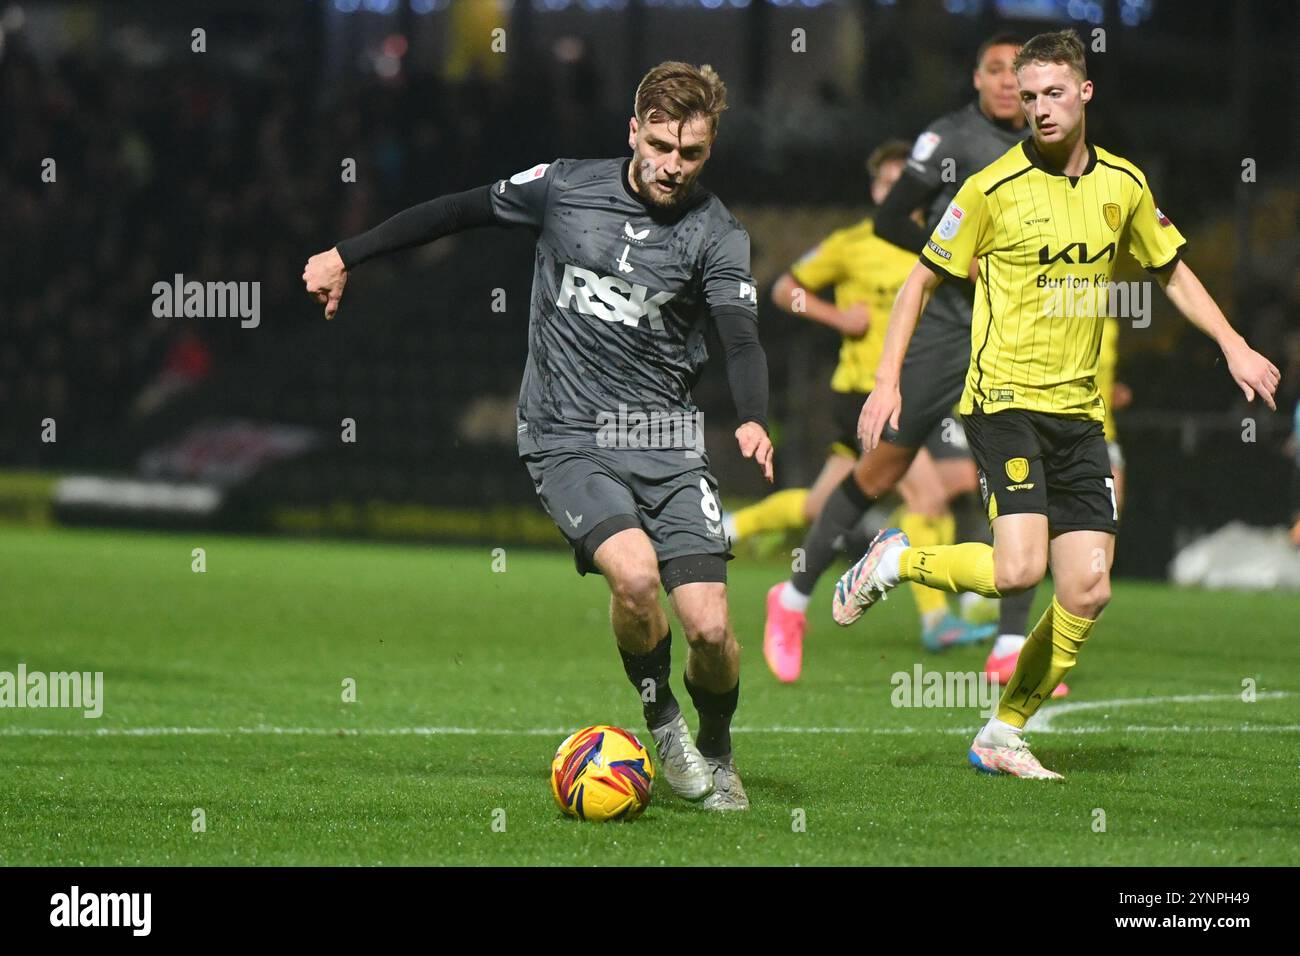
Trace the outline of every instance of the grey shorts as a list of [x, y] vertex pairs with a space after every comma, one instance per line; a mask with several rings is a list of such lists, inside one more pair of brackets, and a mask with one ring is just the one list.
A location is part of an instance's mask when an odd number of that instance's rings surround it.
[[[929, 440], [937, 428], [942, 429], [946, 418], [960, 422], [954, 410], [962, 392], [970, 361], [970, 327], [923, 317], [918, 324], [903, 364], [900, 376], [902, 407], [899, 430], [895, 431], [887, 423], [882, 437], [892, 443], [911, 448], [930, 447]], [[936, 457], [955, 457], [940, 450]]]
[[584, 575], [596, 569], [592, 559], [599, 545], [619, 531], [637, 526], [646, 532], [655, 550], [666, 589], [687, 581], [725, 581], [725, 562], [732, 557], [722, 525], [722, 506], [716, 481], [709, 471], [707, 457], [688, 457], [684, 450], [614, 450], [593, 446], [529, 452], [523, 458], [542, 504], [574, 552], [577, 571]]

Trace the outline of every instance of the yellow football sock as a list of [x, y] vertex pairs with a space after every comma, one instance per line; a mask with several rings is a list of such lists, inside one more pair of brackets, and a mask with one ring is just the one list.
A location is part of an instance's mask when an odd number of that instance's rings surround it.
[[987, 597], [1001, 597], [995, 586], [993, 547], [976, 541], [959, 544], [924, 548], [910, 547], [901, 551], [899, 568], [901, 580], [923, 584], [929, 587], [954, 593], [972, 591]]
[[[934, 519], [918, 513], [906, 512], [899, 518], [897, 525], [907, 536], [913, 548], [930, 548], [941, 543], [940, 536], [939, 519]], [[948, 609], [947, 600], [943, 592], [914, 581], [911, 588], [918, 611], [923, 618], [940, 613]]]
[[1079, 651], [1096, 621], [1074, 615], [1064, 609], [1053, 596], [1052, 603], [1037, 623], [1021, 649], [1015, 671], [1000, 700], [997, 718], [1022, 729], [1043, 702], [1050, 699], [1052, 693], [1076, 662]]
[[736, 541], [762, 532], [803, 528], [807, 523], [803, 510], [809, 494], [808, 489], [796, 488], [773, 493], [755, 505], [737, 511], [734, 515]]

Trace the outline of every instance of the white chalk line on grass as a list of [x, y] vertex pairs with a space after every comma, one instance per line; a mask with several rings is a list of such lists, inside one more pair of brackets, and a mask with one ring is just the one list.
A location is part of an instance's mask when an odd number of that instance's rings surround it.
[[[405, 736], [567, 736], [573, 728], [515, 728], [431, 726], [360, 728], [253, 726], [228, 728], [192, 726], [154, 727], [50, 728], [0, 727], [0, 737], [129, 737], [218, 736], [396, 737]], [[1129, 724], [1125, 725], [1099, 724], [1059, 728], [1052, 722], [1069, 713], [1150, 705], [1238, 701], [1240, 694], [1206, 694], [1086, 701], [1049, 705], [1033, 718], [1026, 731], [1036, 734], [1157, 733], [1300, 733], [1300, 724], [1174, 725]], [[749, 734], [905, 736], [936, 734], [970, 735], [981, 718], [973, 714], [971, 722], [959, 727], [817, 726], [736, 726], [733, 733]], [[1273, 700], [1296, 696], [1287, 692], [1258, 693], [1256, 701]]]
[[[1054, 725], [1054, 721], [1068, 714], [1087, 711], [1118, 709], [1143, 705], [1221, 702], [1243, 702], [1240, 693], [1218, 694], [1175, 695], [1157, 697], [1116, 699], [1096, 701], [1081, 701], [1044, 705], [1043, 709], [1030, 719], [1025, 731], [1035, 733], [1072, 732], [1063, 728], [1059, 730]], [[1255, 701], [1283, 699], [1294, 695], [1287, 692], [1261, 692], [1255, 695]]]

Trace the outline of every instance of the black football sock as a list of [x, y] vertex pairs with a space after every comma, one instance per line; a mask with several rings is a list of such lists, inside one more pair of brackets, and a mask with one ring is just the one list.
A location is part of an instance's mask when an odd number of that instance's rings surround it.
[[696, 686], [687, 675], [684, 682], [700, 717], [699, 732], [696, 738], [697, 747], [703, 756], [718, 759], [727, 758], [731, 753], [730, 722], [737, 707], [739, 687], [738, 682], [731, 690], [721, 693], [715, 693]]
[[804, 568], [791, 574], [791, 582], [797, 591], [805, 595], [811, 595], [820, 577], [833, 561], [837, 552], [844, 548], [858, 522], [871, 505], [872, 499], [859, 488], [851, 473], [828, 497], [817, 520], [804, 538]]
[[1026, 591], [1008, 596], [1003, 596], [1000, 600], [1000, 622], [999, 635], [1005, 634], [1026, 636], [1029, 632], [1028, 621], [1037, 588], [1031, 588]]
[[648, 654], [636, 655], [619, 648], [626, 674], [642, 699], [644, 715], [648, 729], [654, 730], [675, 719], [681, 711], [670, 687], [671, 652], [671, 629]]

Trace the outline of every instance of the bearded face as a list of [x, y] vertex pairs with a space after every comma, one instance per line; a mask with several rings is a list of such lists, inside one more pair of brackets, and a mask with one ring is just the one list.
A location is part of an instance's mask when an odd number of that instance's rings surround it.
[[629, 175], [632, 188], [647, 205], [663, 209], [671, 209], [687, 199], [710, 154], [713, 136], [708, 121], [702, 116], [691, 117], [685, 123], [667, 119], [653, 112], [644, 124], [632, 117], [629, 129], [629, 143], [634, 153]]

